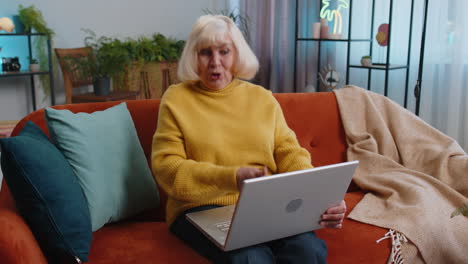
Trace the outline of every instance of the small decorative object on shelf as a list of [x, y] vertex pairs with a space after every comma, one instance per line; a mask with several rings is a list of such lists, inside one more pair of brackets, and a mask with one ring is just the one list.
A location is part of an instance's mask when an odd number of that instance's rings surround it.
[[387, 46], [388, 44], [388, 40], [389, 24], [383, 23], [385, 24], [381, 24], [378, 29], [378, 33], [376, 35], [376, 39], [379, 45], [382, 46]]
[[339, 85], [341, 80], [340, 75], [338, 72], [329, 65], [321, 69], [319, 74], [319, 78], [322, 83], [326, 88], [330, 89], [334, 89]]
[[313, 27], [312, 38], [317, 39], [319, 39], [321, 34], [321, 23], [319, 22], [315, 22], [317, 23], [313, 23]]
[[372, 63], [371, 56], [362, 56], [361, 60], [361, 64], [362, 66], [371, 67], [372, 65]]
[[13, 15], [12, 18], [12, 20], [14, 24], [15, 29], [15, 33], [20, 34], [26, 33], [25, 32], [25, 27], [23, 23], [22, 23], [20, 18], [19, 15]]
[[21, 68], [21, 65], [18, 57], [14, 57], [10, 58], [3, 57], [2, 60], [2, 71], [5, 72], [19, 72]]
[[15, 27], [12, 20], [11, 19], [7, 17], [2, 17], [4, 18], [0, 18], [0, 31], [4, 30], [5, 31], [10, 33], [13, 32], [13, 31]]
[[321, 26], [320, 29], [320, 38], [325, 39], [329, 38], [328, 37], [329, 31], [328, 20], [324, 18], [323, 17], [320, 21]]
[[381, 64], [385, 65], [387, 64], [385, 55], [386, 53], [387, 48], [389, 44], [388, 40], [389, 30], [389, 24], [386, 23], [382, 24], [378, 27], [378, 32], [375, 37], [376, 40], [378, 44], [382, 47], [378, 50], [379, 52], [377, 57], [375, 61], [379, 62]]
[[39, 65], [38, 60], [33, 58], [31, 60], [30, 58], [29, 70], [32, 72], [38, 72], [40, 68]]

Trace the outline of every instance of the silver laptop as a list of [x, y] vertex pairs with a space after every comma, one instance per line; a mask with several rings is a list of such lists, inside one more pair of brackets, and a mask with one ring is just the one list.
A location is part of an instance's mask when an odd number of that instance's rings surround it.
[[192, 223], [220, 248], [224, 251], [228, 251], [290, 236], [321, 228], [319, 224], [321, 215], [330, 207], [338, 204], [343, 199], [355, 171], [358, 165], [358, 161], [352, 161], [309, 169], [261, 177], [245, 180], [237, 204], [186, 214], [188, 221]]

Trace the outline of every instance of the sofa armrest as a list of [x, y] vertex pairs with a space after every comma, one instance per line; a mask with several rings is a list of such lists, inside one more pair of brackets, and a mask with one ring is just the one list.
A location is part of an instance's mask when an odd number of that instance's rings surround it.
[[0, 208], [0, 259], [2, 263], [35, 263], [46, 264], [47, 262], [35, 238], [30, 229], [22, 217], [16, 212], [6, 208]]

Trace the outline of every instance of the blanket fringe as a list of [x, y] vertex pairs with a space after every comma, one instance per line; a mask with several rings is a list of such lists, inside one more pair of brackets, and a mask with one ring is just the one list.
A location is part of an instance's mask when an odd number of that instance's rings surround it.
[[407, 238], [401, 233], [398, 232], [392, 229], [389, 229], [389, 231], [383, 237], [376, 241], [376, 243], [378, 243], [386, 239], [391, 239], [392, 241], [392, 248], [390, 256], [387, 262], [387, 264], [404, 264], [404, 260], [402, 255], [401, 252], [402, 243], [408, 242]]

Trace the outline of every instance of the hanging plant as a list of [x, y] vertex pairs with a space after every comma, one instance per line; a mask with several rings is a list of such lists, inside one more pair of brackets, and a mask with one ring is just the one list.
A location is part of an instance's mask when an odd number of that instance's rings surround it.
[[[41, 11], [37, 9], [34, 5], [27, 6], [19, 5], [18, 10], [19, 19], [24, 25], [26, 32], [31, 32], [34, 30], [35, 32], [44, 34], [47, 36], [38, 36], [34, 38], [34, 46], [36, 54], [35, 56], [39, 62], [39, 68], [45, 71], [48, 67], [48, 53], [47, 40], [50, 39], [52, 43], [52, 39], [54, 35], [54, 31], [48, 27], [43, 16]], [[50, 82], [49, 75], [39, 75], [43, 89], [46, 96], [45, 100], [50, 94]], [[56, 65], [56, 59], [54, 55], [52, 61], [53, 65]]]

